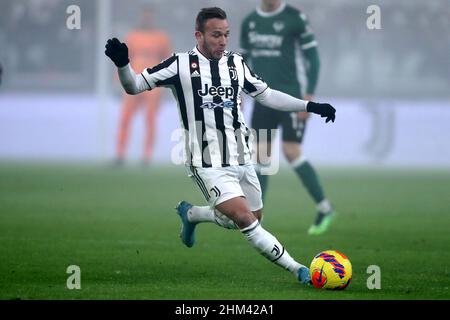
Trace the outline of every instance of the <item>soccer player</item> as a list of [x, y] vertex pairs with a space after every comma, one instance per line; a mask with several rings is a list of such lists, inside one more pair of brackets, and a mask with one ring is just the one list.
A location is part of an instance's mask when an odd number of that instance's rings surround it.
[[[155, 140], [156, 128], [156, 118], [160, 103], [161, 92], [159, 88], [145, 93], [138, 96], [124, 95], [120, 116], [116, 150], [116, 163], [121, 165], [124, 161], [129, 137], [130, 125], [134, 116], [140, 109], [143, 105], [145, 108], [145, 131], [144, 146], [142, 158], [142, 162], [146, 164], [151, 160]], [[136, 70], [143, 70], [146, 66], [157, 64], [169, 55], [171, 51], [170, 40], [165, 32], [153, 29], [152, 22], [152, 12], [148, 7], [142, 10], [138, 27], [127, 35], [126, 39], [133, 68]]]
[[[260, 7], [248, 15], [244, 20], [241, 26], [241, 52], [245, 60], [251, 64], [253, 70], [259, 74], [272, 88], [285, 92], [295, 97], [301, 97], [304, 91], [303, 100], [311, 101], [317, 84], [320, 64], [316, 40], [306, 17], [300, 10], [288, 5], [283, 0], [261, 0]], [[325, 195], [317, 174], [313, 167], [302, 152], [301, 145], [305, 132], [306, 124], [309, 114], [305, 112], [291, 112], [283, 110], [277, 110], [263, 105], [257, 100], [253, 109], [251, 126], [257, 133], [257, 143], [258, 155], [267, 155], [266, 159], [258, 156], [258, 164], [256, 168], [264, 199], [268, 183], [268, 175], [264, 174], [264, 167], [270, 165], [271, 147], [271, 129], [282, 128], [282, 148], [284, 155], [316, 204], [317, 214], [315, 221], [308, 230], [309, 235], [318, 235], [323, 233], [327, 230], [335, 215], [333, 208]], [[306, 74], [307, 86], [302, 90], [299, 79], [300, 75], [300, 70], [304, 70]], [[301, 57], [301, 65], [297, 65], [297, 59]], [[268, 132], [265, 136], [261, 137], [260, 132]]]
[[196, 225], [201, 222], [211, 222], [226, 228], [238, 228], [251, 245], [269, 260], [291, 272], [301, 283], [310, 284], [309, 269], [293, 259], [281, 243], [268, 231], [261, 226], [262, 206], [261, 189], [251, 159], [251, 147], [248, 135], [250, 130], [246, 126], [240, 107], [240, 91], [245, 92], [267, 106], [284, 110], [314, 112], [326, 118], [326, 122], [335, 120], [335, 109], [329, 104], [304, 101], [272, 89], [259, 77], [251, 71], [238, 53], [225, 51], [229, 34], [229, 27], [226, 14], [221, 8], [203, 8], [197, 15], [195, 35], [197, 45], [189, 52], [175, 54], [161, 63], [136, 74], [129, 64], [127, 45], [114, 38], [107, 41], [105, 54], [110, 57], [117, 67], [120, 80], [126, 92], [133, 95], [161, 86], [171, 88], [178, 103], [179, 118], [184, 131], [185, 159], [189, 174], [196, 183], [210, 206], [195, 206], [185, 201], [180, 201], [176, 208], [182, 222], [181, 235], [182, 242], [189, 247], [194, 246]]

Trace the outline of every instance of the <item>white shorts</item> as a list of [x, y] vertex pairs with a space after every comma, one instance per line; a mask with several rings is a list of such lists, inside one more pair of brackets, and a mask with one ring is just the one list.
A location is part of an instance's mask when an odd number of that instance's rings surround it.
[[248, 203], [249, 208], [252, 212], [263, 208], [261, 188], [257, 175], [252, 164], [247, 165], [212, 168], [188, 167], [188, 174], [194, 181], [200, 189], [211, 208], [215, 208], [219, 204], [236, 197], [245, 197]]

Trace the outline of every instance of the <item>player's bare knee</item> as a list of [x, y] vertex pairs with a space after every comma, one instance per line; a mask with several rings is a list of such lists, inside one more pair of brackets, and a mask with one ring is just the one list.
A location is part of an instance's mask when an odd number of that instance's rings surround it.
[[246, 227], [253, 223], [257, 219], [250, 210], [246, 202], [245, 198], [237, 197], [224, 202], [215, 207], [224, 214], [230, 219], [241, 229]]
[[261, 221], [262, 219], [262, 211], [261, 209], [259, 210], [253, 211], [253, 215], [259, 220], [257, 221]]
[[255, 221], [256, 221], [256, 218], [252, 212], [248, 210], [237, 210], [233, 213], [234, 219], [232, 219], [240, 229], [242, 229], [250, 225]]
[[300, 144], [294, 143], [284, 143], [283, 146], [283, 152], [286, 158], [289, 162], [292, 162], [299, 158], [301, 155], [301, 149]]

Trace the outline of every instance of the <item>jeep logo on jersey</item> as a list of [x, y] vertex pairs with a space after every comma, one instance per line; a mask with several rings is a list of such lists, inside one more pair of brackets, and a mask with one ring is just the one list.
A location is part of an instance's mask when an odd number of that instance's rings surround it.
[[208, 96], [206, 95], [225, 97], [226, 99], [228, 98], [232, 98], [234, 94], [234, 90], [232, 87], [228, 87], [218, 86], [219, 87], [213, 86], [209, 87], [207, 83], [206, 85], [205, 83], [203, 91], [202, 90], [198, 90], [198, 94], [203, 97]]

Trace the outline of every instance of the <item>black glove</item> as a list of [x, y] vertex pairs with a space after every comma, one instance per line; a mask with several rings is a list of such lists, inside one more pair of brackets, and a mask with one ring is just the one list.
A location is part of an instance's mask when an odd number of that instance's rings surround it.
[[307, 105], [307, 112], [310, 112], [318, 114], [322, 117], [326, 117], [326, 123], [330, 121], [330, 119], [333, 123], [335, 120], [335, 115], [336, 109], [329, 104], [327, 103], [317, 103], [310, 101]]
[[106, 51], [105, 49], [105, 54], [113, 61], [116, 66], [120, 68], [125, 66], [129, 63], [128, 52], [128, 48], [126, 44], [125, 43], [121, 43], [117, 38], [113, 38], [108, 40], [106, 46], [105, 44]]

